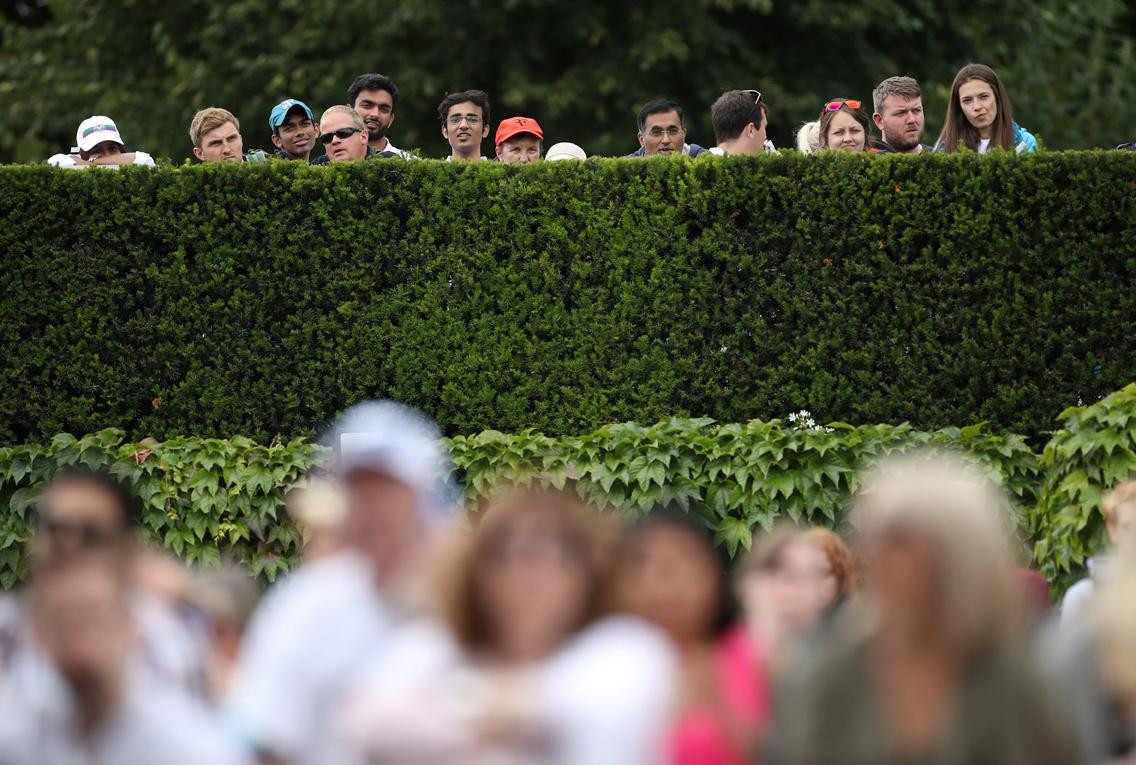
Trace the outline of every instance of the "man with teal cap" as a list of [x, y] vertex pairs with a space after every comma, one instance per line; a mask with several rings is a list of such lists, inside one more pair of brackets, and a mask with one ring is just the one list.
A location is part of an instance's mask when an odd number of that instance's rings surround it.
[[304, 102], [293, 99], [286, 99], [275, 106], [271, 111], [269, 122], [272, 133], [271, 139], [277, 149], [271, 158], [308, 161], [313, 148], [318, 130], [313, 120], [313, 113]]

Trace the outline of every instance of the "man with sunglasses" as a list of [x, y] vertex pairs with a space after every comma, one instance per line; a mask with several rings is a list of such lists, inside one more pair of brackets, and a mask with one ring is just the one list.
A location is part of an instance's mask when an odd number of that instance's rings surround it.
[[370, 158], [377, 156], [396, 156], [390, 152], [376, 153], [368, 146], [368, 135], [363, 118], [352, 107], [337, 105], [328, 108], [321, 117], [319, 141], [325, 148], [325, 154], [311, 161], [312, 165], [321, 165], [333, 162], [352, 161]]
[[711, 115], [717, 146], [709, 149], [709, 153], [721, 156], [756, 154], [775, 151], [772, 144], [767, 138], [767, 118], [768, 110], [760, 92], [755, 90], [731, 90], [722, 94], [712, 106]]
[[627, 157], [648, 157], [660, 154], [665, 155], [683, 154], [691, 157], [695, 157], [707, 151], [703, 146], [685, 143], [686, 133], [682, 107], [672, 100], [654, 100], [646, 103], [638, 113], [638, 136], [640, 148]]
[[481, 143], [488, 136], [490, 129], [490, 107], [488, 95], [482, 90], [468, 90], [449, 94], [439, 103], [438, 114], [441, 124], [441, 134], [447, 141], [452, 151], [446, 161], [463, 161], [486, 160], [481, 154]]

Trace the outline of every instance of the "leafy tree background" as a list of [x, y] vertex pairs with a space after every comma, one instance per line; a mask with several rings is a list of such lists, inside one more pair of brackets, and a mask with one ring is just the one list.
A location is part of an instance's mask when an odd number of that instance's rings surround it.
[[1017, 118], [1053, 149], [1107, 147], [1136, 138], [1136, 4], [1119, 0], [866, 0], [853, 4], [828, 0], [659, 0], [655, 2], [515, 0], [262, 0], [152, 2], [141, 0], [70, 2], [7, 0], [0, 20], [0, 161], [39, 161], [74, 144], [74, 129], [85, 116], [102, 112], [115, 118], [130, 145], [179, 162], [190, 154], [187, 126], [196, 108], [223, 105], [239, 115], [247, 148], [269, 147], [267, 113], [282, 97], [301, 97], [317, 110], [344, 101], [346, 85], [359, 72], [383, 72], [393, 77], [404, 95], [391, 136], [401, 148], [420, 148], [424, 156], [444, 156], [434, 109], [445, 92], [477, 86], [491, 93], [494, 120], [519, 113], [539, 118], [549, 141], [574, 140], [595, 154], [623, 154], [636, 148], [634, 114], [649, 97], [673, 96], [687, 107], [690, 140], [710, 145], [709, 105], [724, 88], [759, 88], [771, 105], [771, 135], [779, 145], [789, 145], [796, 125], [815, 117], [823, 100], [836, 95], [870, 100], [871, 86], [886, 76], [905, 72], [920, 79], [925, 91], [928, 142], [938, 133], [952, 76], [962, 64], [975, 60], [993, 65], [1008, 84]]

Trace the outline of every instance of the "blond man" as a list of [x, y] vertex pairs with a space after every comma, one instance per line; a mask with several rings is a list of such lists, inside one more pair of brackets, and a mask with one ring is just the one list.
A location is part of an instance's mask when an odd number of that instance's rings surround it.
[[379, 156], [368, 145], [368, 133], [363, 117], [351, 107], [344, 105], [336, 105], [325, 110], [320, 119], [318, 140], [325, 148], [325, 155], [312, 159], [312, 164], [326, 164], [332, 162], [352, 161]]
[[192, 120], [189, 132], [195, 157], [202, 162], [231, 162], [260, 161], [268, 158], [264, 151], [254, 151], [244, 154], [239, 121], [232, 113], [225, 109], [217, 107], [208, 107], [197, 112]]

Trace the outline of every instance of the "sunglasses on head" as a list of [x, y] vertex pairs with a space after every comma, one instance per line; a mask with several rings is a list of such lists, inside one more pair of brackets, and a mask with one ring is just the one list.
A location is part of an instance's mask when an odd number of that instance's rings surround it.
[[762, 99], [762, 93], [755, 89], [749, 89], [741, 91], [749, 96], [753, 98], [755, 104], [760, 103]]
[[362, 132], [361, 129], [353, 127], [346, 127], [331, 132], [323, 133], [319, 136], [319, 140], [325, 145], [330, 144], [334, 138], [346, 139], [356, 133]]
[[826, 103], [824, 107], [825, 111], [837, 111], [843, 106], [847, 106], [852, 109], [857, 110], [861, 108], [862, 103], [860, 100], [839, 98]]

